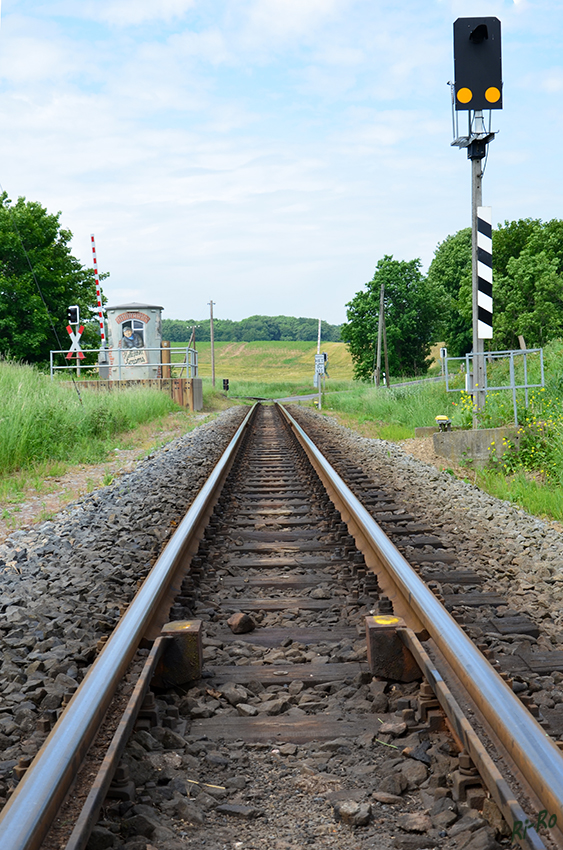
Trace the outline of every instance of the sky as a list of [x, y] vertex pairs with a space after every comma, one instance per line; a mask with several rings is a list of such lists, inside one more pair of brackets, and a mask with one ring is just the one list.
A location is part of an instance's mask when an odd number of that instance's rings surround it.
[[237, 320], [254, 314], [320, 317], [333, 324], [346, 321], [346, 305], [373, 275], [378, 260], [387, 254], [404, 261], [419, 257], [425, 272], [440, 241], [470, 223], [470, 164], [464, 152], [453, 146], [449, 82], [453, 77], [453, 23], [458, 16], [497, 16], [502, 24], [504, 110], [493, 111], [493, 129], [500, 132], [491, 144], [483, 185], [483, 203], [492, 207], [493, 224], [525, 217], [563, 218], [562, 166], [563, 107], [563, 4], [558, 0], [177, 0], [3, 0], [0, 29], [0, 184], [14, 202], [21, 195], [61, 214], [61, 225], [73, 232], [72, 251], [85, 266], [92, 266], [90, 235], [95, 234], [99, 270], [111, 274], [102, 286], [110, 304], [137, 302], [162, 305], [166, 318], [206, 318], [212, 300], [216, 317]]

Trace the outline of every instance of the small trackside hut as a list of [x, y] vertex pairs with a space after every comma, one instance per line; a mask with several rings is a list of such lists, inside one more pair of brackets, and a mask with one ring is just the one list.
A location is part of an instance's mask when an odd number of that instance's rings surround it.
[[134, 302], [106, 307], [108, 338], [109, 380], [139, 380], [162, 378], [161, 356], [162, 340], [162, 327], [161, 316], [163, 307]]

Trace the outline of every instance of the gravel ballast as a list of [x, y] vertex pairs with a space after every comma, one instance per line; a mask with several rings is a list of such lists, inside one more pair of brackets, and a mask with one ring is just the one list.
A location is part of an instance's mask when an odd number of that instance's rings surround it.
[[[420, 741], [401, 736], [399, 753], [382, 744], [375, 755], [373, 736], [352, 753], [337, 738], [332, 749], [328, 745], [242, 746], [236, 741], [220, 747], [189, 735], [160, 726], [135, 737], [128, 751], [147, 767], [133, 778], [142, 792], [134, 804], [116, 804], [96, 829], [90, 847], [173, 850], [200, 845], [189, 840], [198, 824], [210, 824], [206, 847], [233, 848], [313, 846], [415, 848], [440, 846], [472, 848], [508, 846], [476, 810], [457, 810], [446, 792], [446, 780], [431, 778], [450, 769], [450, 750], [436, 747], [431, 777], [420, 761], [399, 756], [404, 746], [416, 748]], [[98, 643], [117, 623], [120, 606], [127, 604], [154, 562], [226, 446], [248, 409], [234, 408], [155, 453], [110, 486], [81, 499], [49, 523], [13, 534], [0, 548], [0, 643], [2, 663], [0, 670], [0, 800], [5, 797], [17, 758], [34, 755], [45, 736], [36, 731], [37, 720], [59, 710], [66, 694], [74, 692], [96, 655]], [[305, 430], [308, 422], [323, 430], [356, 465], [382, 480], [418, 518], [432, 524], [448, 548], [455, 549], [460, 563], [486, 575], [491, 587], [507, 594], [513, 606], [542, 622], [538, 647], [562, 650], [563, 536], [551, 525], [492, 497], [472, 486], [411, 457], [393, 443], [365, 438], [306, 408], [298, 408], [297, 415]], [[406, 687], [389, 698], [358, 682], [349, 694], [342, 688], [337, 701], [351, 700], [371, 714], [379, 698], [381, 714], [405, 707], [411, 695]], [[208, 693], [204, 685], [194, 689], [179, 706], [181, 718], [198, 703], [204, 712], [236, 708], [236, 699]], [[538, 677], [532, 689], [549, 709], [563, 702], [563, 687], [556, 677]], [[287, 705], [303, 710], [330, 697], [320, 688], [307, 694], [293, 693]], [[258, 709], [263, 698], [248, 692], [242, 705]], [[252, 656], [251, 644], [242, 643], [237, 649], [241, 658]], [[207, 644], [208, 656], [222, 653], [211, 637]], [[369, 808], [359, 792], [369, 788]], [[116, 832], [115, 817], [128, 824]], [[288, 822], [276, 822], [281, 808]]]
[[97, 654], [100, 639], [108, 636], [120, 617], [120, 607], [127, 605], [137, 590], [137, 582], [144, 578], [221, 455], [248, 409], [234, 406], [215, 420], [172, 442], [140, 462], [133, 472], [122, 475], [113, 484], [73, 503], [52, 522], [14, 533], [0, 547], [0, 694], [0, 801], [5, 800], [14, 765], [20, 757], [34, 756], [45, 736], [36, 730], [39, 718], [54, 720], [67, 694], [73, 694]]

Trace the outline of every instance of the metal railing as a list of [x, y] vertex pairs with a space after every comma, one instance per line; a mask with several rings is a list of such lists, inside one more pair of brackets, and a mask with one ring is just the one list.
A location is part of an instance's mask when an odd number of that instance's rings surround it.
[[[518, 428], [517, 401], [517, 390], [524, 390], [526, 410], [529, 405], [528, 390], [535, 388], [541, 388], [545, 386], [543, 348], [536, 349], [514, 350], [487, 352], [483, 355], [484, 367], [485, 387], [478, 387], [473, 385], [472, 362], [475, 354], [469, 353], [462, 357], [446, 357], [445, 364], [446, 392], [466, 392], [471, 395], [479, 389], [488, 392], [504, 390], [512, 390], [513, 401], [514, 421]], [[488, 380], [487, 365], [499, 360], [509, 360], [509, 384], [489, 385]], [[528, 381], [528, 356], [539, 354], [540, 362], [540, 383], [535, 383]], [[460, 362], [465, 365], [464, 380], [464, 386], [458, 387], [453, 387], [450, 382], [460, 375], [458, 371], [455, 375], [450, 374], [449, 363]], [[521, 381], [517, 379], [517, 366], [520, 366], [522, 377]], [[516, 362], [521, 358], [521, 363]]]
[[[82, 363], [73, 351], [70, 359], [68, 350], [50, 350], [50, 374], [53, 379], [55, 372], [75, 371], [79, 377], [83, 369], [98, 372], [101, 379], [120, 380], [141, 380], [143, 375], [141, 369], [157, 373], [149, 375], [151, 378], [174, 377], [182, 377], [185, 368], [187, 378], [198, 377], [198, 351], [192, 348], [148, 347], [127, 349], [116, 346], [116, 348], [82, 349], [82, 353], [95, 355], [98, 363], [90, 364]], [[62, 354], [66, 363], [61, 364], [56, 362]], [[137, 370], [139, 378], [135, 377], [129, 370]], [[170, 369], [170, 374], [166, 376], [165, 371]]]

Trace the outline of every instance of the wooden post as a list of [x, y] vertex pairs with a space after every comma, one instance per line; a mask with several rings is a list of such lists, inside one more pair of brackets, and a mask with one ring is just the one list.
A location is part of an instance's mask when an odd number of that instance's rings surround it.
[[172, 379], [172, 393], [174, 401], [181, 406], [186, 407], [185, 390], [185, 379]]
[[398, 629], [406, 627], [402, 619], [392, 615], [377, 615], [365, 617], [367, 648], [367, 661], [371, 671], [377, 677], [397, 680], [403, 682], [411, 682], [419, 679], [423, 676], [410, 651], [403, 643], [398, 634]]
[[162, 340], [161, 347], [162, 376], [163, 379], [171, 379], [171, 345], [170, 341]]
[[173, 621], [164, 625], [161, 634], [168, 639], [165, 651], [158, 664], [152, 682], [153, 686], [172, 688], [200, 678], [203, 666], [202, 631], [202, 620], [193, 620], [191, 621]]

